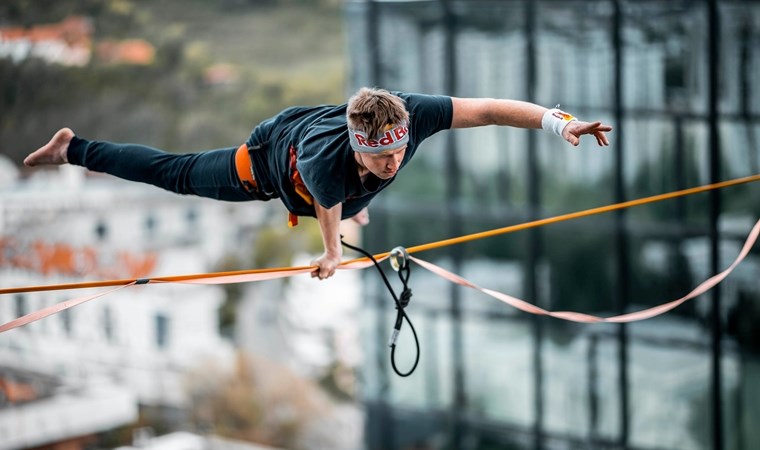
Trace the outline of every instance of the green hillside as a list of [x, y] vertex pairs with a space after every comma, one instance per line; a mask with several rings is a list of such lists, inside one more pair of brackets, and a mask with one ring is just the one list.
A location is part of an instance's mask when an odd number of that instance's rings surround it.
[[[345, 54], [340, 2], [197, 0], [131, 1], [127, 0], [33, 2], [14, 0], [0, 5], [1, 26], [16, 25], [30, 26], [59, 22], [72, 14], [91, 18], [93, 26], [93, 47], [106, 40], [144, 39], [156, 48], [155, 62], [147, 66], [105, 64], [96, 57], [85, 67], [65, 67], [30, 58], [16, 63], [0, 58], [0, 152], [20, 162], [26, 154], [48, 139], [49, 135], [62, 126], [70, 126], [79, 134], [91, 138], [139, 142], [176, 151], [194, 150], [236, 145], [245, 139], [253, 126], [286, 106], [338, 102], [344, 100]], [[218, 84], [208, 83], [208, 69], [220, 66], [234, 74], [231, 82]]]

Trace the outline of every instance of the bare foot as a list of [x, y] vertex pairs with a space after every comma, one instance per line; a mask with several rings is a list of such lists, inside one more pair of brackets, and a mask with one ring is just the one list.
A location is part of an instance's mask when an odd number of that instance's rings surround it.
[[45, 164], [60, 165], [68, 163], [67, 154], [69, 144], [74, 136], [74, 132], [68, 128], [63, 128], [58, 131], [48, 143], [26, 157], [23, 163], [27, 166], [32, 167]]

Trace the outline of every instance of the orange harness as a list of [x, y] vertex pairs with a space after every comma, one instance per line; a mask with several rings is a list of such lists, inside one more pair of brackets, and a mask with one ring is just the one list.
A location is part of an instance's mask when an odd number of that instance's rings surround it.
[[[254, 177], [248, 148], [246, 144], [242, 144], [237, 150], [235, 154], [235, 163], [237, 175], [247, 192], [255, 192], [258, 188], [257, 183]], [[313, 197], [309, 192], [296, 166], [297, 158], [295, 146], [291, 145], [289, 149], [289, 159], [290, 179], [296, 193], [309, 205], [313, 205]], [[298, 225], [298, 215], [288, 212], [288, 226], [292, 228]]]
[[253, 175], [251, 160], [249, 154], [247, 144], [242, 144], [237, 150], [235, 154], [235, 163], [237, 174], [246, 191], [253, 192], [257, 190], [257, 184]]
[[[296, 166], [297, 158], [295, 146], [291, 145], [289, 149], [289, 165], [291, 176], [291, 182], [296, 193], [309, 205], [313, 205], [314, 202], [313, 197], [309, 192]], [[288, 226], [292, 228], [298, 225], [298, 216], [292, 213], [289, 213], [288, 220]]]

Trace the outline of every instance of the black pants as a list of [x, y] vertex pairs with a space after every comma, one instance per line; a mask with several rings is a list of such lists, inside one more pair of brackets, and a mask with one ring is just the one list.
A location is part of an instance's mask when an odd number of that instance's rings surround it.
[[193, 195], [227, 201], [248, 201], [256, 199], [245, 190], [237, 174], [235, 166], [235, 153], [238, 147], [233, 147], [186, 154], [175, 154], [137, 144], [123, 144], [100, 141], [89, 141], [75, 136], [69, 146], [67, 156], [69, 163], [85, 167], [90, 170], [110, 174], [126, 180], [150, 184], [182, 195]]

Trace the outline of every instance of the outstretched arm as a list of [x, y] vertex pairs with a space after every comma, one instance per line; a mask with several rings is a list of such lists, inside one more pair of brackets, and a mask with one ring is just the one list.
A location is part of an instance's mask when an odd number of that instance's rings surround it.
[[[451, 128], [467, 128], [491, 125], [525, 128], [541, 129], [544, 116], [548, 109], [539, 105], [524, 101], [504, 99], [476, 98], [457, 98], [452, 98], [453, 106], [453, 116]], [[603, 146], [610, 145], [605, 133], [612, 130], [611, 126], [597, 122], [587, 122], [576, 120], [567, 124], [562, 131], [562, 137], [573, 145], [578, 145], [581, 135], [592, 135], [596, 138], [598, 145]]]
[[342, 204], [340, 203], [329, 209], [323, 207], [315, 201], [314, 205], [319, 226], [321, 231], [325, 252], [311, 263], [318, 266], [311, 274], [312, 278], [326, 279], [333, 275], [341, 260], [342, 254], [342, 248], [340, 234], [340, 225], [342, 213]]

